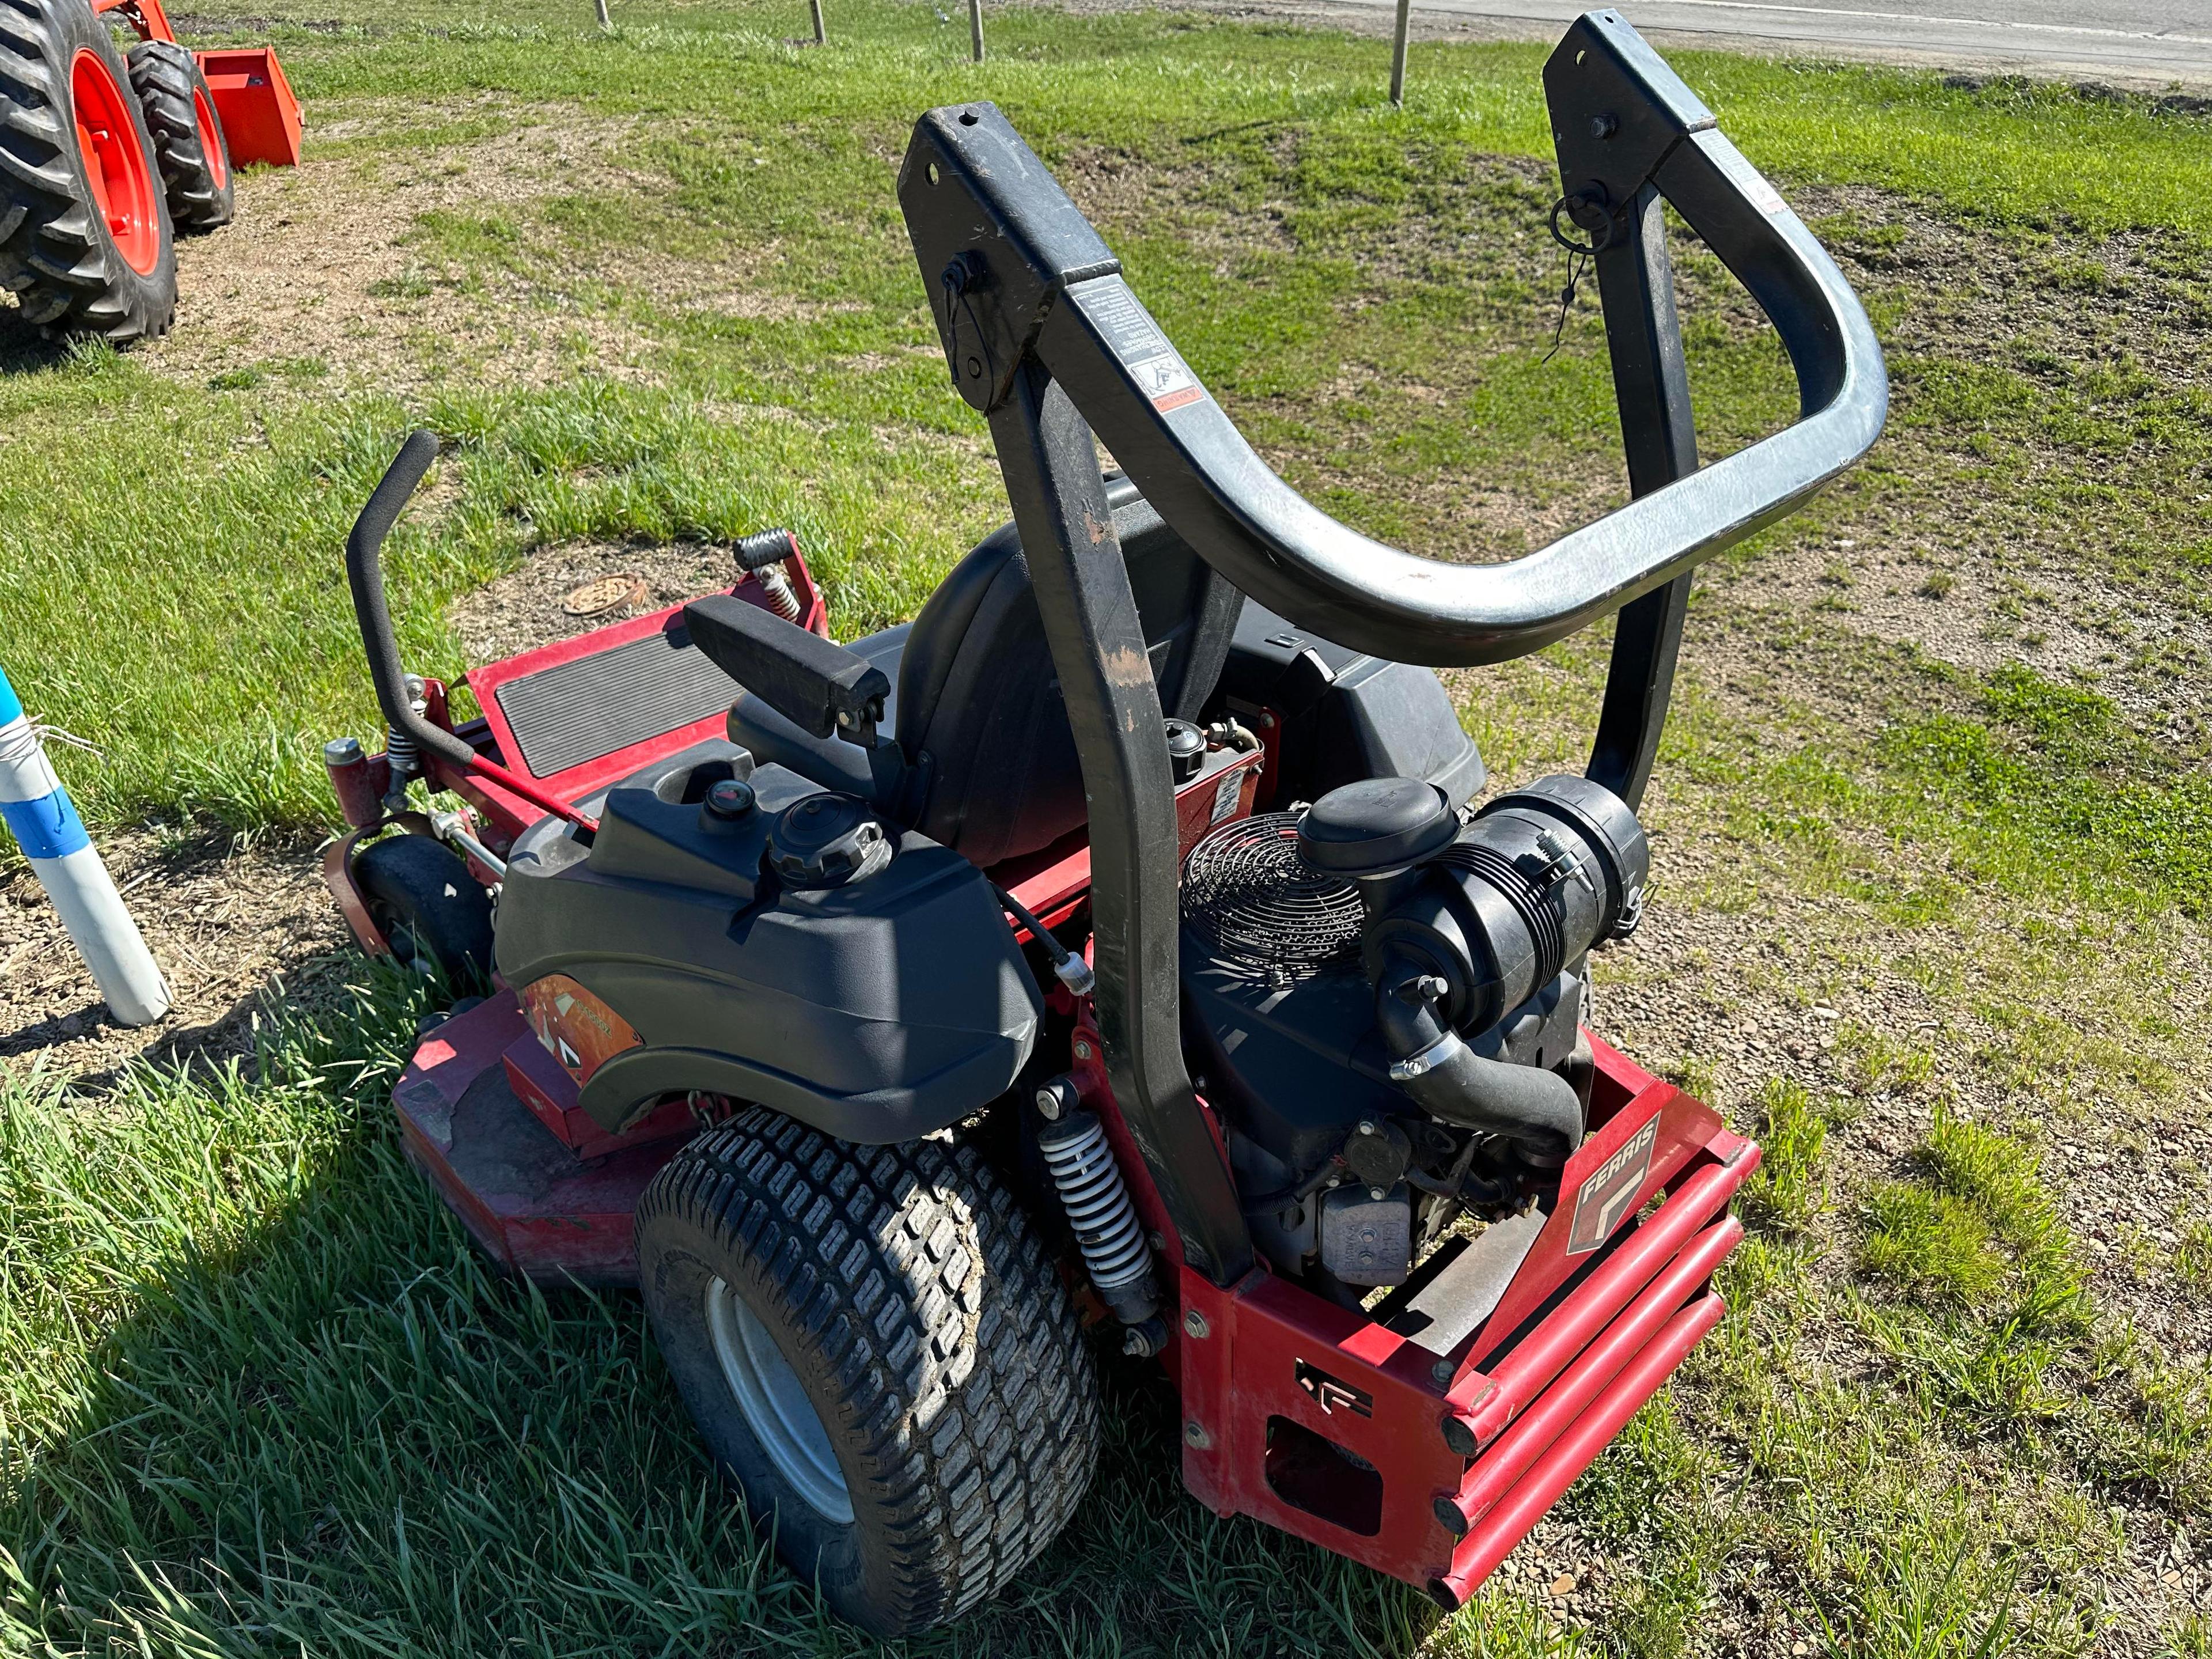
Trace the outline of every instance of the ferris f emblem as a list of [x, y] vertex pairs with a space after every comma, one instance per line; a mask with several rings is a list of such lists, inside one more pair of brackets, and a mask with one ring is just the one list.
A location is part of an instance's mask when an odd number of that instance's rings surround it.
[[1597, 1249], [1630, 1213], [1649, 1174], [1659, 1121], [1656, 1114], [1588, 1178], [1578, 1190], [1565, 1252], [1571, 1256]]

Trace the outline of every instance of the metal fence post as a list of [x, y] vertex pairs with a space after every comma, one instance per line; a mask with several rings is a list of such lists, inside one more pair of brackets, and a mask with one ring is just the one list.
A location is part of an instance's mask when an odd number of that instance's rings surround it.
[[814, 43], [817, 46], [826, 45], [826, 24], [822, 0], [810, 0], [810, 3], [814, 35]]
[[607, 0], [594, 0], [598, 25], [603, 32], [611, 32], [611, 25]]
[[1394, 106], [1402, 106], [1410, 19], [1410, 0], [1397, 0], [1392, 58], [1389, 97]]
[[985, 52], [982, 25], [981, 0], [968, 0], [971, 36], [972, 58], [974, 62], [980, 64], [985, 60]]

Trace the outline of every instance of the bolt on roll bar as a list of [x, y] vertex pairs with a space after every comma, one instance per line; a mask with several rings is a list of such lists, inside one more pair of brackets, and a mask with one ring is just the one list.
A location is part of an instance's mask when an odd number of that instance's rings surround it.
[[[1593, 11], [1574, 23], [1544, 70], [1566, 215], [1591, 240], [1633, 497], [1629, 504], [1522, 558], [1491, 567], [1432, 562], [1364, 537], [1310, 504], [1261, 460], [1136, 297], [1100, 237], [993, 104], [944, 106], [920, 118], [899, 174], [899, 198], [955, 386], [988, 417], [1083, 766], [1091, 823], [1097, 1006], [1114, 1094], [1177, 1231], [1184, 1263], [1224, 1285], [1249, 1268], [1252, 1250], [1228, 1169], [1196, 1105], [1179, 1044], [1176, 836], [1159, 706], [1092, 443], [1095, 433], [1170, 526], [1239, 589], [1316, 635], [1387, 659], [1442, 666], [1495, 663], [1533, 652], [1616, 610], [1621, 613], [1589, 775], [1636, 805], [1663, 729], [1692, 567], [1794, 509], [1863, 455], [1882, 430], [1888, 395], [1881, 352], [1862, 307], [1832, 260], [1768, 183], [1717, 131], [1714, 116], [1616, 12]], [[1714, 465], [1700, 469], [1664, 234], [1669, 203], [1755, 298], [1784, 343], [1800, 387], [1800, 420]]]

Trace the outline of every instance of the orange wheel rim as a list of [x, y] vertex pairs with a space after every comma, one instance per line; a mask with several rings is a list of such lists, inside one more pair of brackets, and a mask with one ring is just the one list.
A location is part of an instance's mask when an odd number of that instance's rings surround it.
[[94, 209], [105, 222], [119, 255], [140, 276], [150, 274], [159, 261], [162, 242], [159, 204], [150, 164], [138, 136], [125, 93], [99, 54], [82, 48], [73, 61], [71, 80], [78, 144]]
[[195, 119], [213, 185], [219, 191], [228, 182], [228, 161], [223, 143], [217, 126], [216, 117], [206, 94], [196, 88], [193, 96]]

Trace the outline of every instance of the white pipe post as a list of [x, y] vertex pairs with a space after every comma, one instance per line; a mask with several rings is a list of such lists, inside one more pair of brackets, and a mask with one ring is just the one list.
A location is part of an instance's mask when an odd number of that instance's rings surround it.
[[0, 814], [28, 860], [101, 991], [115, 1019], [127, 1026], [143, 1026], [160, 1019], [172, 1006], [169, 990], [43, 750], [39, 732], [25, 714], [3, 671], [0, 671]]
[[595, 9], [598, 25], [603, 33], [611, 33], [611, 23], [607, 0], [595, 0]]
[[1402, 106], [1410, 19], [1410, 0], [1397, 0], [1390, 80], [1390, 100], [1394, 106]]
[[811, 12], [814, 34], [814, 43], [818, 46], [826, 45], [826, 21], [823, 9], [823, 0], [810, 0]]
[[969, 10], [971, 34], [972, 61], [979, 64], [985, 61], [981, 0], [969, 0]]

